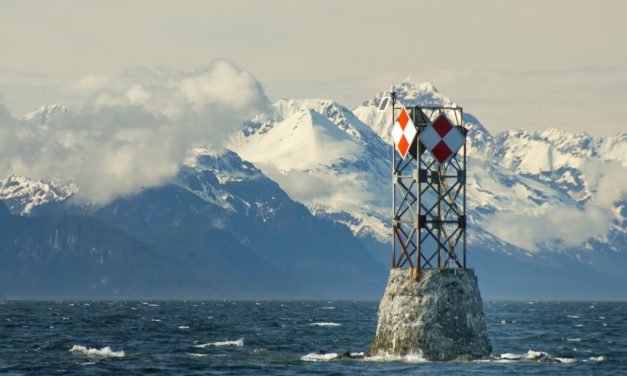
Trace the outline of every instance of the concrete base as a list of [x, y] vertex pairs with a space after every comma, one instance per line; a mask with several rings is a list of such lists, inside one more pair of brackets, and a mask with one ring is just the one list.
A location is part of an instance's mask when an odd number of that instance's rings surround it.
[[392, 355], [400, 356], [418, 354], [429, 360], [473, 359], [487, 357], [492, 352], [487, 333], [481, 298], [476, 277], [472, 269], [425, 270], [417, 283], [410, 269], [392, 269], [384, 295], [380, 303], [378, 324], [375, 337], [367, 353], [370, 357]]

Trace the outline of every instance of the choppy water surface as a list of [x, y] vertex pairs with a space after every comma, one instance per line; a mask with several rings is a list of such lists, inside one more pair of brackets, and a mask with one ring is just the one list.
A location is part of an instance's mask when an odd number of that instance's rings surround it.
[[[244, 375], [251, 374], [447, 374], [451, 373], [478, 374], [619, 374], [627, 372], [627, 303], [603, 302], [488, 302], [484, 305], [495, 356], [487, 361], [432, 363], [415, 356], [402, 359], [337, 359], [337, 354], [348, 352], [358, 356], [366, 349], [376, 327], [377, 302], [323, 302], [147, 301], [96, 302], [74, 301], [50, 302], [0, 302], [0, 374], [144, 374], [148, 373]], [[326, 350], [327, 354], [317, 354], [317, 350]]]

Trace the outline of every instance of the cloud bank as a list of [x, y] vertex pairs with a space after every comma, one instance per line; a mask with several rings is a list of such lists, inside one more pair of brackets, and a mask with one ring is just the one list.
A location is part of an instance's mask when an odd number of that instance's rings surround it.
[[627, 167], [615, 161], [589, 160], [583, 162], [580, 168], [586, 183], [586, 189], [589, 194], [588, 198], [580, 207], [546, 203], [533, 213], [506, 211], [496, 213], [487, 220], [484, 224], [487, 230], [506, 241], [529, 251], [538, 251], [542, 249], [565, 249], [577, 246], [592, 238], [605, 235], [615, 220], [620, 221], [615, 211], [617, 205], [623, 205], [627, 199]]
[[249, 73], [224, 60], [217, 60], [191, 73], [141, 67], [126, 70], [117, 77], [112, 78], [96, 75], [85, 76], [71, 88], [86, 94], [86, 104], [78, 111], [53, 111], [47, 108], [44, 114], [32, 114], [23, 120], [14, 119], [4, 107], [0, 107], [0, 171], [4, 177], [12, 174], [27, 176], [34, 179], [52, 179], [75, 182], [80, 187], [79, 198], [103, 205], [116, 197], [136, 192], [146, 187], [162, 184], [176, 174], [182, 161], [193, 146], [207, 144], [218, 148], [232, 132], [239, 128], [243, 120], [258, 112], [265, 111], [269, 102], [260, 83]]

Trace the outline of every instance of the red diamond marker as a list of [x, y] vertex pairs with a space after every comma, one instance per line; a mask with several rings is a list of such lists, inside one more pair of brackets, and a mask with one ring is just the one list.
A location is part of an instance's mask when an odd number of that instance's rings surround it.
[[392, 136], [397, 150], [403, 159], [405, 158], [410, 147], [416, 136], [417, 131], [404, 106], [402, 108], [395, 124], [392, 130]]
[[428, 126], [420, 133], [420, 140], [424, 146], [428, 149], [439, 164], [443, 164], [456, 153], [465, 142], [465, 137], [459, 129], [458, 130], [443, 112]]
[[442, 137], [444, 137], [453, 127], [447, 116], [439, 116], [433, 123], [432, 125], [434, 130]]

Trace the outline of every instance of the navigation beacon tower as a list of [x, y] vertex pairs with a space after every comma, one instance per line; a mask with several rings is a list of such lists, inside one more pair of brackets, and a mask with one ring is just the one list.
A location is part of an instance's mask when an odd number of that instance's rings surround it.
[[392, 268], [411, 268], [413, 277], [418, 281], [425, 269], [442, 269], [459, 268], [466, 269], [466, 145], [465, 140], [467, 131], [463, 124], [463, 108], [454, 106], [414, 106], [405, 108], [397, 103], [396, 92], [392, 89], [391, 94], [394, 148], [392, 152], [393, 186], [393, 208], [392, 227], [393, 235], [392, 258]]

